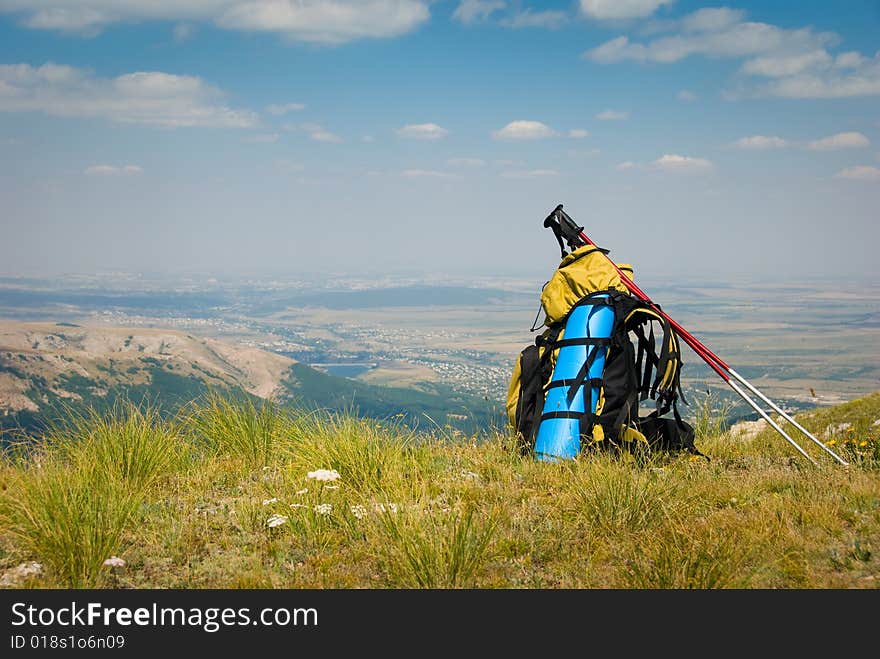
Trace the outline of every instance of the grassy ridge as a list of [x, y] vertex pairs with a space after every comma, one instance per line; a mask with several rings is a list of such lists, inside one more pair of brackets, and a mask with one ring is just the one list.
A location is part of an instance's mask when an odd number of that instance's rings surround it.
[[[447, 428], [429, 436], [393, 422], [377, 422], [346, 415], [280, 409], [257, 401], [208, 396], [171, 419], [129, 404], [73, 418], [47, 432], [42, 442], [8, 450], [0, 467], [0, 573], [34, 560], [43, 570], [18, 582], [26, 587], [462, 588], [877, 588], [880, 574], [880, 393], [837, 407], [801, 414], [798, 421], [827, 440], [851, 466], [840, 466], [812, 443], [803, 444], [821, 466], [812, 466], [771, 431], [736, 436], [712, 418], [698, 419], [697, 445], [711, 460], [689, 455], [638, 456], [592, 453], [562, 464], [539, 463], [519, 456], [504, 433], [469, 436]], [[104, 565], [111, 556], [123, 557], [125, 566]]]

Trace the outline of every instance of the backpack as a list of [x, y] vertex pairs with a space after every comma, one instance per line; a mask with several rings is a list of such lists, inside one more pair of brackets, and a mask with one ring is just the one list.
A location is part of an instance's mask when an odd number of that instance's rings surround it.
[[[633, 266], [625, 264], [614, 265], [607, 256], [608, 251], [593, 245], [585, 245], [563, 256], [559, 266], [541, 291], [541, 311], [546, 315], [540, 327], [532, 326], [533, 331], [546, 327], [516, 358], [508, 389], [507, 416], [520, 452], [524, 455], [532, 454], [541, 423], [552, 418], [576, 419], [581, 448], [618, 450], [685, 451], [702, 455], [694, 446], [694, 428], [682, 419], [677, 408], [678, 399], [687, 404], [679, 385], [682, 362], [679, 339], [666, 319], [650, 306], [631, 295], [621, 280], [618, 268], [630, 278]], [[607, 336], [600, 338], [565, 338], [566, 325], [577, 309], [598, 306], [613, 309], [614, 319]], [[560, 351], [565, 348], [585, 344], [590, 346], [576, 376], [551, 381]], [[570, 399], [576, 394], [585, 397], [581, 411], [544, 412], [548, 392], [558, 386], [562, 387]], [[641, 402], [650, 398], [655, 401], [655, 410], [642, 418], [639, 413]], [[672, 410], [674, 419], [663, 418]]]

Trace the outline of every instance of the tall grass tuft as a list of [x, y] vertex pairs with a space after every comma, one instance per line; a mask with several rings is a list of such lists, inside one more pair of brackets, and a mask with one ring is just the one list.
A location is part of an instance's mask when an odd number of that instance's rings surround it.
[[8, 531], [19, 539], [23, 549], [51, 566], [54, 577], [63, 586], [74, 588], [96, 587], [101, 581], [103, 561], [112, 555], [121, 553], [122, 534], [140, 506], [141, 496], [116, 475], [67, 463], [51, 458], [24, 472], [10, 484], [0, 503], [0, 517]]
[[165, 473], [169, 473], [185, 453], [185, 445], [172, 425], [163, 421], [153, 408], [140, 406], [126, 399], [120, 399], [104, 413], [90, 407], [77, 411], [69, 409], [67, 415], [48, 429], [46, 435], [28, 448], [26, 461], [23, 454], [12, 456], [20, 465], [0, 501], [0, 515], [9, 531], [19, 539], [23, 549], [52, 567], [55, 578], [62, 584], [75, 588], [96, 586], [101, 580], [103, 560], [121, 552], [123, 534], [144, 500], [148, 489]]
[[408, 588], [466, 588], [474, 586], [477, 574], [489, 559], [490, 543], [497, 527], [495, 516], [467, 507], [462, 511], [452, 511], [441, 513], [409, 508], [399, 512], [386, 511], [377, 517], [379, 536], [375, 541], [392, 586]]
[[683, 491], [679, 481], [665, 477], [665, 472], [655, 472], [649, 467], [638, 467], [631, 461], [625, 461], [612, 456], [599, 455], [582, 469], [573, 471], [570, 483], [566, 486], [572, 494], [575, 505], [573, 513], [586, 521], [594, 530], [604, 534], [635, 533], [652, 527], [688, 505], [688, 498]]
[[46, 448], [82, 470], [92, 470], [101, 478], [118, 478], [134, 491], [142, 491], [149, 487], [162, 473], [166, 472], [184, 458], [188, 447], [173, 424], [162, 420], [157, 410], [148, 406], [144, 407], [120, 398], [108, 411], [102, 413], [92, 408], [69, 416], [64, 423], [51, 431], [46, 440]]
[[266, 401], [255, 402], [252, 398], [231, 398], [212, 392], [192, 406], [185, 418], [186, 425], [194, 434], [197, 441], [204, 444], [216, 455], [231, 455], [241, 458], [252, 468], [266, 466], [272, 459], [286, 426], [286, 418], [276, 406]]
[[707, 389], [706, 394], [694, 406], [693, 418], [691, 422], [695, 432], [695, 439], [697, 443], [712, 437], [718, 437], [729, 429], [729, 416], [734, 407], [733, 401], [724, 399]]
[[383, 427], [375, 421], [358, 418], [350, 415], [336, 414], [328, 416], [304, 415], [295, 421], [291, 429], [291, 440], [296, 459], [309, 469], [332, 468], [338, 471], [346, 485], [359, 492], [372, 492], [391, 487], [393, 483], [411, 477], [415, 462], [410, 449], [414, 446], [412, 432], [397, 426]]

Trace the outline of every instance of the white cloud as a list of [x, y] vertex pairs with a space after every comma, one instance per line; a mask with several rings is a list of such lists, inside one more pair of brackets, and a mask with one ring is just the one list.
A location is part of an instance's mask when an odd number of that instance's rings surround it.
[[427, 140], [435, 140], [443, 138], [448, 134], [448, 130], [434, 123], [427, 123], [423, 124], [412, 124], [406, 125], [396, 130], [397, 135], [405, 138]]
[[497, 140], [522, 140], [548, 138], [557, 135], [556, 131], [540, 121], [522, 120], [517, 120], [509, 123], [501, 129], [492, 132], [492, 137]]
[[844, 169], [835, 174], [833, 178], [856, 180], [861, 181], [880, 182], [880, 168], [866, 165], [861, 165], [857, 166], [852, 166]]
[[880, 95], [880, 50], [871, 59], [853, 51], [845, 52], [833, 56], [824, 49], [795, 56], [778, 55], [768, 58], [758, 58], [743, 65], [744, 72], [770, 79], [751, 90], [752, 95], [763, 95], [787, 98], [840, 98], [862, 96]]
[[589, 59], [604, 63], [624, 61], [671, 63], [696, 55], [716, 57], [739, 57], [766, 56], [797, 53], [815, 50], [836, 41], [836, 36], [830, 33], [816, 33], [810, 28], [790, 30], [763, 23], [737, 21], [731, 22], [732, 14], [715, 10], [703, 9], [682, 20], [679, 34], [662, 37], [643, 43], [632, 42], [624, 35], [608, 41], [584, 54]]
[[535, 170], [519, 171], [514, 171], [504, 172], [500, 175], [504, 178], [515, 179], [521, 179], [540, 178], [556, 176], [560, 173], [559, 172], [551, 169], [533, 169]]
[[447, 160], [447, 164], [456, 167], [481, 167], [487, 165], [484, 160], [476, 158], [452, 158]]
[[152, 20], [210, 22], [220, 27], [233, 30], [277, 33], [291, 40], [312, 42], [341, 43], [360, 38], [397, 36], [409, 32], [428, 20], [430, 0], [0, 0], [0, 12], [11, 13], [21, 17], [24, 25], [33, 28], [81, 33], [88, 36], [96, 34], [111, 24]]
[[553, 29], [561, 27], [568, 20], [568, 15], [563, 11], [550, 10], [542, 11], [533, 11], [528, 8], [500, 21], [501, 25], [515, 29], [520, 28], [548, 28]]
[[710, 160], [701, 158], [671, 154], [666, 154], [651, 163], [656, 168], [667, 171], [695, 172], [711, 170], [713, 166]]
[[754, 95], [774, 96], [783, 98], [802, 99], [808, 98], [819, 99], [841, 98], [880, 95], [880, 54], [874, 60], [870, 60], [859, 71], [846, 75], [825, 71], [814, 73], [806, 73], [796, 76], [778, 79], [759, 86], [753, 91]]
[[266, 107], [266, 111], [270, 114], [278, 116], [284, 115], [292, 111], [302, 111], [306, 106], [301, 103], [286, 103], [284, 104], [272, 104]]
[[568, 137], [574, 139], [581, 139], [589, 137], [590, 134], [588, 130], [580, 128], [577, 128], [568, 130]]
[[675, 97], [679, 100], [689, 102], [694, 101], [698, 98], [696, 94], [688, 90], [680, 90]]
[[42, 112], [54, 116], [103, 118], [124, 123], [146, 124], [167, 127], [251, 127], [257, 124], [257, 115], [250, 111], [232, 109], [222, 104], [224, 93], [197, 77], [154, 72], [135, 72], [112, 78], [101, 78], [84, 69], [50, 63], [37, 67], [26, 64], [0, 65], [0, 111], [19, 112]]
[[315, 141], [331, 143], [340, 143], [344, 140], [339, 136], [333, 133], [320, 128], [315, 130], [309, 131], [310, 138]]
[[138, 175], [143, 173], [143, 170], [140, 166], [131, 164], [122, 166], [101, 164], [89, 166], [84, 170], [84, 174], [91, 176], [106, 176], [129, 175]]
[[681, 27], [684, 32], [689, 33], [715, 32], [722, 30], [742, 21], [745, 17], [746, 12], [725, 7], [699, 9], [681, 19]]
[[453, 18], [465, 24], [471, 24], [488, 20], [492, 13], [506, 7], [506, 0], [461, 0], [453, 14]]
[[828, 51], [840, 41], [838, 35], [832, 32], [817, 32], [812, 27], [782, 28], [771, 24], [745, 20], [745, 12], [723, 8], [710, 8], [696, 11], [680, 20], [665, 24], [666, 29], [671, 25], [677, 32], [643, 41], [632, 41], [625, 35], [618, 36], [584, 52], [585, 58], [601, 63], [625, 61], [671, 63], [693, 56], [742, 59], [740, 88], [727, 96], [771, 96], [787, 98], [839, 98], [857, 96], [880, 95], [880, 51], [871, 59], [851, 50], [835, 55]]
[[792, 76], [816, 67], [826, 67], [832, 60], [831, 56], [825, 49], [817, 49], [807, 52], [788, 55], [778, 55], [755, 57], [745, 62], [741, 68], [742, 72], [747, 74], [774, 78]]
[[600, 63], [612, 63], [629, 59], [632, 60], [644, 61], [648, 58], [646, 53], [647, 49], [644, 45], [630, 42], [628, 37], [624, 36], [618, 36], [584, 52], [582, 56], [587, 59]]
[[266, 1], [252, 0], [244, 2], [236, 2], [215, 20], [219, 26], [238, 30], [275, 32], [295, 41], [342, 43], [358, 38], [373, 37], [392, 37], [407, 33], [426, 21], [430, 17], [427, 0], [272, 0]]
[[434, 170], [414, 169], [408, 169], [401, 172], [401, 176], [408, 178], [444, 178], [442, 179], [456, 178], [454, 175], [444, 172]]
[[790, 145], [783, 139], [776, 136], [771, 136], [755, 135], [741, 138], [733, 144], [737, 148], [747, 150], [762, 150], [778, 148], [782, 148]]
[[652, 15], [660, 6], [671, 4], [675, 0], [580, 0], [580, 6], [583, 13], [593, 18], [601, 20], [637, 18]]
[[322, 126], [316, 123], [304, 123], [300, 124], [286, 124], [283, 126], [284, 130], [292, 132], [301, 132], [307, 134], [312, 140], [321, 142], [336, 143], [340, 143], [344, 140], [337, 135], [328, 131]]
[[807, 147], [812, 150], [833, 150], [851, 148], [863, 148], [869, 146], [870, 142], [866, 136], [858, 132], [842, 132], [810, 142]]
[[173, 32], [174, 40], [179, 43], [186, 41], [193, 35], [195, 31], [192, 25], [185, 23], [179, 23], [173, 27]]
[[[53, 6], [34, 11], [24, 18], [23, 24], [29, 28], [76, 33], [89, 37], [97, 35], [111, 19], [107, 13], [91, 9], [87, 7], [71, 7]], [[0, 5], [0, 9], [6, 9], [6, 5], [15, 5], [20, 3], [4, 3]]]
[[600, 120], [606, 121], [621, 120], [628, 118], [629, 114], [628, 112], [609, 109], [603, 111], [596, 114], [596, 118]]
[[619, 171], [625, 171], [638, 168], [637, 162], [629, 161], [624, 161], [615, 166], [615, 169]]
[[247, 143], [275, 143], [279, 140], [280, 136], [278, 133], [264, 133], [262, 134], [257, 134], [244, 138], [243, 141]]

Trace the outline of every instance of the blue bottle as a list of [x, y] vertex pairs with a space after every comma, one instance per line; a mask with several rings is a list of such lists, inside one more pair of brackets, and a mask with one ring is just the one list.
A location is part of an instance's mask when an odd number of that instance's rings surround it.
[[[535, 442], [535, 460], [556, 461], [575, 458], [580, 453], [580, 419], [585, 411], [585, 405], [589, 404], [588, 414], [595, 411], [599, 395], [599, 387], [590, 385], [590, 378], [601, 378], [609, 346], [605, 344], [576, 343], [560, 346], [552, 375], [547, 390], [540, 423]], [[601, 303], [597, 304], [581, 303], [572, 310], [566, 323], [562, 340], [593, 339], [610, 339], [615, 315], [613, 306]], [[573, 397], [569, 397], [571, 381], [577, 378], [582, 367], [593, 351], [597, 351], [583, 384], [578, 388]], [[604, 293], [593, 298], [608, 298]]]

